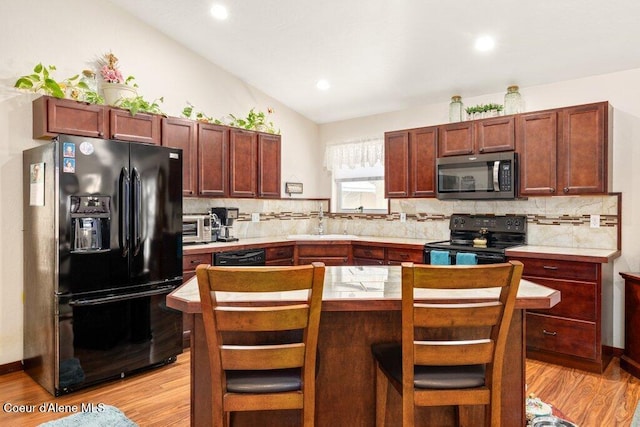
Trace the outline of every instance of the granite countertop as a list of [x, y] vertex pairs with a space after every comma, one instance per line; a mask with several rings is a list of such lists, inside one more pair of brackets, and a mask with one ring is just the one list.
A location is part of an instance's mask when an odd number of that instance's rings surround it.
[[534, 245], [524, 245], [507, 249], [505, 253], [510, 257], [538, 257], [543, 256], [548, 259], [572, 260], [588, 262], [607, 263], [620, 256], [620, 250], [583, 248], [559, 247]]
[[[294, 243], [303, 241], [308, 242], [329, 242], [341, 241], [353, 243], [393, 244], [410, 246], [414, 248], [422, 248], [424, 244], [434, 241], [422, 238], [392, 237], [362, 236], [348, 235], [348, 238], [344, 238], [340, 235], [329, 235], [324, 238], [315, 237], [307, 240], [303, 237], [295, 238], [291, 236], [275, 236], [255, 238], [245, 238], [235, 242], [213, 242], [205, 244], [192, 244], [184, 245], [184, 254], [233, 249], [244, 247], [258, 247], [262, 245]], [[525, 245], [506, 249], [506, 255], [512, 257], [544, 257], [550, 259], [555, 259], [602, 263], [607, 263], [620, 256], [621, 250], [546, 246], [538, 245]], [[331, 236], [336, 236], [336, 239], [331, 239]]]
[[[356, 266], [334, 267], [328, 266], [325, 271], [325, 281], [323, 295], [323, 311], [360, 311], [401, 310], [401, 266]], [[516, 305], [517, 309], [543, 309], [550, 308], [560, 302], [560, 292], [523, 279], [520, 284]], [[197, 279], [194, 277], [167, 296], [167, 306], [188, 313], [200, 313], [200, 302]], [[482, 300], [487, 297], [488, 291], [457, 290], [445, 291], [426, 291], [421, 291], [420, 298], [427, 300]], [[298, 300], [304, 298], [301, 293], [283, 293], [274, 297], [271, 293], [268, 300]], [[260, 300], [260, 296], [252, 294], [251, 301]]]

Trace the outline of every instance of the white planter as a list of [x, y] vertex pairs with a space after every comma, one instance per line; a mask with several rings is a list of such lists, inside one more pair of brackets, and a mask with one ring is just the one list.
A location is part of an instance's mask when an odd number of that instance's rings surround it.
[[137, 96], [136, 88], [124, 84], [114, 83], [108, 83], [102, 82], [101, 87], [106, 104], [114, 106], [122, 98], [133, 98]]

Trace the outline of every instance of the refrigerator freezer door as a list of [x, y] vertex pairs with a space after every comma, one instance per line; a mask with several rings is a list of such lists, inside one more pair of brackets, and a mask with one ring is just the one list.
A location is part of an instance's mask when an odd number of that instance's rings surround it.
[[130, 163], [131, 177], [131, 278], [133, 284], [157, 283], [174, 280], [181, 281], [182, 273], [182, 151], [177, 149], [132, 143], [130, 147], [131, 157]]

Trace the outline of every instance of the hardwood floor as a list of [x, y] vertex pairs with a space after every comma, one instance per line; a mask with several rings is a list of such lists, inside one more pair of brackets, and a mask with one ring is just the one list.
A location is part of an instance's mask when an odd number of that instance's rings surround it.
[[[84, 403], [101, 403], [116, 406], [141, 427], [180, 426], [189, 426], [189, 395], [190, 391], [189, 376], [189, 351], [178, 356], [177, 362], [145, 373], [114, 381], [103, 385], [56, 398], [52, 396], [21, 371], [0, 376], [0, 401], [3, 406], [0, 416], [0, 425], [30, 427], [71, 414], [67, 412], [54, 413], [38, 411], [37, 406], [44, 403], [54, 403], [60, 405], [80, 405]], [[581, 427], [618, 427], [629, 426], [640, 397], [640, 381], [619, 367], [619, 359], [615, 357], [603, 375], [599, 375], [531, 360], [527, 360], [527, 380], [529, 393], [534, 393], [544, 401], [553, 405]], [[7, 412], [5, 408], [7, 403], [11, 405], [37, 405], [34, 413]]]
[[629, 426], [640, 398], [640, 380], [620, 368], [619, 358], [615, 357], [602, 375], [589, 373], [581, 370], [571, 369], [532, 360], [527, 360], [526, 375], [528, 387], [528, 393], [533, 393], [545, 402], [559, 409], [567, 418], [581, 427], [618, 427]]

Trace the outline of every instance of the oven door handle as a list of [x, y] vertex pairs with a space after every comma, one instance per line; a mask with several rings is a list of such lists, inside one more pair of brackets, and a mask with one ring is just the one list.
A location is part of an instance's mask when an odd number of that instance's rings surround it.
[[500, 192], [500, 186], [499, 177], [500, 165], [501, 161], [497, 160], [495, 162], [494, 160], [493, 171], [493, 188], [494, 192]]
[[146, 297], [164, 294], [176, 288], [172, 285], [147, 291], [110, 296], [98, 298], [92, 298], [73, 300], [69, 301], [68, 305], [74, 307], [83, 307], [100, 305], [110, 303], [125, 301], [143, 297]]

